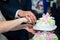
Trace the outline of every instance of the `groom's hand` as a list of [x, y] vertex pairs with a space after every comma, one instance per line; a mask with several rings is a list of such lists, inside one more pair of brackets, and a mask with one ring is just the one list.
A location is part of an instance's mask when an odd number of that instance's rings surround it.
[[21, 17], [25, 17], [30, 21], [28, 23], [34, 24], [36, 21], [36, 16], [30, 11], [23, 11], [21, 9], [19, 13], [18, 11], [18, 15]]

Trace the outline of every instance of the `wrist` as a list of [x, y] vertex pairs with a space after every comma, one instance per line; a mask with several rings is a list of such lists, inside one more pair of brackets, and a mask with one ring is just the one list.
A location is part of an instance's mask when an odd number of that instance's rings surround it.
[[18, 16], [22, 17], [23, 11], [24, 10], [18, 10]]

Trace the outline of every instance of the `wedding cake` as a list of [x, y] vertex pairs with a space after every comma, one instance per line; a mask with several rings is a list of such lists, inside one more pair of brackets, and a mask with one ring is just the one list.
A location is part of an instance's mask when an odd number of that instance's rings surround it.
[[36, 24], [33, 28], [33, 29], [38, 30], [47, 31], [51, 31], [56, 29], [57, 27], [55, 24], [55, 22], [54, 17], [50, 16], [48, 12], [47, 14], [43, 14], [41, 18], [38, 19], [40, 20], [37, 20]]
[[54, 30], [58, 27], [55, 25], [55, 22], [54, 17], [50, 16], [50, 14], [48, 13], [46, 14], [42, 14], [44, 15], [40, 18], [39, 19], [38, 21], [37, 19], [36, 25], [32, 28], [35, 30], [42, 30], [42, 32], [40, 31], [36, 32], [33, 37], [32, 40], [58, 40], [58, 38], [56, 34], [51, 31]]

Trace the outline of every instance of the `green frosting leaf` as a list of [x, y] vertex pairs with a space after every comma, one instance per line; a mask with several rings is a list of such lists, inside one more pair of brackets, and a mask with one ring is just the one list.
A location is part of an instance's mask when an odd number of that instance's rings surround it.
[[44, 40], [43, 37], [41, 37], [37, 40]]

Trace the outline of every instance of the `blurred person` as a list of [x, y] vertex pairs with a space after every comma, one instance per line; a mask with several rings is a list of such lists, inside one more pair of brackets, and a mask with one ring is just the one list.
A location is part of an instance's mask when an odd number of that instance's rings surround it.
[[[7, 20], [11, 20], [17, 18], [21, 18], [26, 17], [28, 19], [30, 16], [31, 21], [27, 23], [29, 24], [33, 24], [34, 25], [36, 21], [36, 17], [35, 16], [31, 11], [31, 0], [5, 0], [4, 2], [4, 0], [0, 2], [0, 8], [2, 12], [2, 13]], [[14, 31], [10, 31], [3, 34], [10, 40], [29, 40], [28, 32], [24, 29], [22, 30]]]
[[56, 0], [57, 2], [58, 3], [54, 3], [52, 8], [51, 9], [52, 16], [55, 17], [56, 24], [57, 26], [57, 30], [56, 28], [55, 32], [57, 35], [59, 39], [60, 40], [60, 35], [59, 37], [60, 33], [59, 30], [60, 32], [60, 27], [59, 29], [60, 25], [60, 21], [59, 23], [60, 19], [60, 0]]
[[47, 8], [48, 4], [47, 6], [47, 0], [32, 0], [32, 8], [31, 8], [33, 13], [36, 15], [37, 19], [38, 19], [43, 16], [42, 15], [44, 12], [46, 15], [47, 10], [48, 6]]

